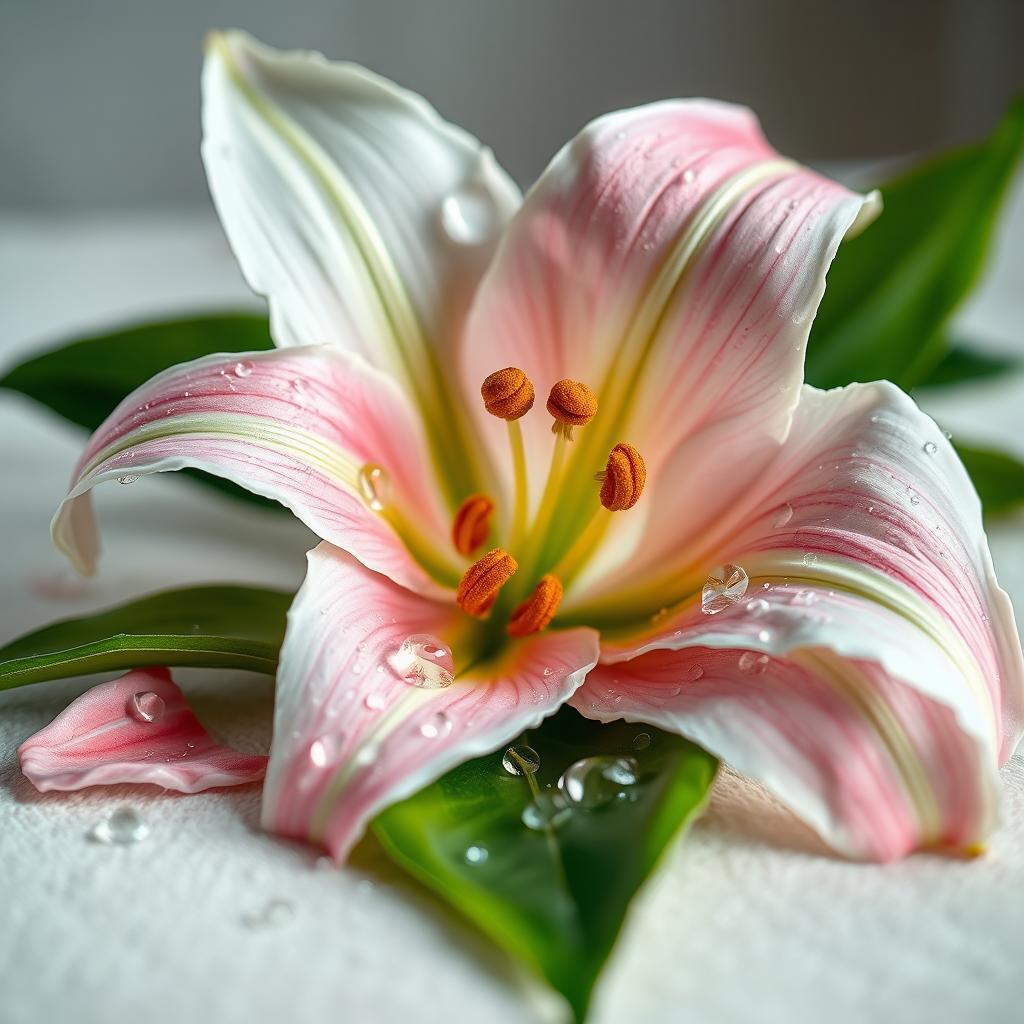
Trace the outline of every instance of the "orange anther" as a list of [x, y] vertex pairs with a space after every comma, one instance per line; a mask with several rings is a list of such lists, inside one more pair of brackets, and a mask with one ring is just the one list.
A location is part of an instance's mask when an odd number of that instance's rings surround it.
[[460, 581], [456, 595], [456, 603], [470, 615], [479, 616], [485, 614], [494, 602], [501, 588], [518, 569], [518, 564], [515, 559], [501, 548], [494, 548], [466, 570]]
[[620, 442], [611, 449], [605, 471], [596, 477], [602, 482], [600, 493], [601, 504], [611, 511], [622, 511], [633, 507], [639, 499], [644, 489], [646, 478], [646, 467], [644, 459], [634, 447], [628, 443]]
[[584, 426], [595, 416], [598, 407], [596, 397], [587, 385], [578, 381], [564, 379], [557, 382], [552, 386], [546, 405], [547, 410], [555, 419], [552, 429], [555, 433], [562, 432], [568, 438], [572, 438], [572, 426]]
[[527, 413], [534, 405], [535, 393], [532, 383], [523, 371], [515, 367], [507, 367], [490, 374], [481, 385], [481, 393], [486, 410], [492, 415], [507, 420], [517, 420]]
[[538, 583], [532, 595], [515, 609], [506, 628], [512, 637], [523, 637], [543, 630], [551, 621], [555, 615], [563, 597], [563, 586], [557, 578], [551, 575], [544, 575]]
[[454, 517], [452, 528], [452, 537], [455, 548], [462, 555], [469, 556], [485, 542], [490, 528], [490, 521], [495, 510], [495, 504], [487, 495], [475, 494], [469, 497], [461, 504]]

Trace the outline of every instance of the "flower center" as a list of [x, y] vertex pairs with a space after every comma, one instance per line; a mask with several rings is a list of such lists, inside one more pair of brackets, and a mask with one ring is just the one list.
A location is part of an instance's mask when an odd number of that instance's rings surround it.
[[[534, 385], [521, 369], [510, 366], [490, 374], [480, 387], [485, 410], [506, 421], [513, 467], [514, 486], [512, 515], [507, 519], [505, 547], [495, 547], [466, 570], [459, 584], [455, 600], [469, 615], [488, 618], [517, 638], [544, 630], [556, 618], [565, 589], [598, 548], [614, 514], [635, 507], [646, 484], [646, 462], [634, 446], [620, 441], [610, 450], [604, 470], [593, 475], [601, 487], [578, 494], [565, 494], [565, 466], [574, 428], [584, 428], [598, 412], [598, 399], [586, 383], [565, 378], [551, 387], [545, 406], [552, 419], [553, 444], [545, 486], [531, 521], [529, 515], [528, 473], [520, 419], [534, 408]], [[458, 554], [469, 557], [483, 545], [492, 531], [497, 505], [487, 494], [472, 494], [461, 503], [452, 523], [452, 541]], [[591, 506], [585, 526], [557, 556], [552, 556], [547, 541], [560, 510], [568, 501], [574, 508]]]

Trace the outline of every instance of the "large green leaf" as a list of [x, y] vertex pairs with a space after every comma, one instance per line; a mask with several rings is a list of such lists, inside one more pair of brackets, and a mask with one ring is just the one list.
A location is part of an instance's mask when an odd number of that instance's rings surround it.
[[930, 388], [943, 388], [969, 382], [991, 380], [1024, 370], [1024, 362], [1018, 358], [983, 351], [969, 345], [954, 342], [945, 346], [944, 355], [916, 385], [917, 389]]
[[212, 585], [176, 589], [144, 597], [96, 614], [62, 621], [14, 640], [0, 650], [0, 690], [43, 681], [100, 672], [126, 670], [146, 665], [242, 668], [271, 674], [275, 672], [291, 594], [254, 587]]
[[[679, 737], [621, 722], [600, 726], [567, 708], [516, 742], [530, 744], [541, 757], [536, 775], [513, 776], [503, 769], [501, 752], [466, 763], [411, 798], [385, 811], [374, 823], [375, 832], [393, 858], [566, 996], [578, 1021], [586, 1015], [592, 988], [621, 928], [628, 905], [673, 836], [703, 805], [717, 765], [710, 755]], [[526, 827], [521, 817], [536, 795], [555, 793], [559, 776], [573, 761], [593, 755], [634, 756], [640, 766], [640, 783], [593, 810], [572, 810], [556, 825], [540, 831]], [[650, 745], [637, 751], [636, 736], [642, 732], [651, 739]]]
[[[70, 343], [33, 358], [9, 371], [0, 381], [0, 386], [26, 395], [79, 426], [95, 431], [122, 399], [153, 376], [174, 365], [217, 352], [257, 351], [272, 348], [267, 317], [259, 314], [221, 313], [153, 323], [97, 335]], [[250, 493], [223, 479], [187, 470], [192, 477], [227, 494], [271, 508], [280, 509], [279, 504]]]
[[943, 324], [980, 275], [999, 207], [1024, 148], [1024, 99], [1014, 104], [994, 134], [981, 144], [946, 154], [881, 188], [885, 205], [882, 215], [862, 235], [843, 244], [830, 271], [825, 295], [812, 329], [807, 358], [807, 381], [822, 387], [840, 386], [853, 381], [887, 378], [908, 389], [920, 383], [943, 357], [945, 340]]
[[1002, 452], [957, 441], [954, 446], [968, 471], [981, 499], [986, 515], [1004, 515], [1014, 511], [1024, 503], [1024, 463], [1013, 456]]

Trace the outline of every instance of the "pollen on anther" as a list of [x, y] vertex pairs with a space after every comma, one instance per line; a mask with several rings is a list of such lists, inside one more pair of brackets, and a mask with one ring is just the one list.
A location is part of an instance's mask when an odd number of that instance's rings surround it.
[[644, 489], [646, 481], [646, 463], [636, 448], [626, 442], [619, 442], [611, 449], [604, 473], [597, 475], [601, 481], [600, 498], [601, 504], [610, 511], [622, 511], [633, 507], [639, 499]]
[[495, 502], [485, 495], [475, 493], [465, 500], [455, 514], [452, 527], [452, 537], [455, 548], [462, 555], [469, 556], [486, 541], [490, 528], [490, 523], [495, 510]]
[[516, 367], [507, 367], [489, 374], [481, 386], [481, 393], [486, 411], [495, 416], [509, 421], [519, 419], [531, 409], [534, 403], [535, 395], [533, 384], [522, 370]]
[[501, 548], [494, 548], [466, 570], [461, 579], [456, 592], [456, 603], [470, 615], [479, 616], [483, 615], [490, 609], [502, 587], [518, 569], [518, 564], [514, 558]]
[[552, 386], [546, 405], [547, 410], [557, 422], [571, 426], [582, 426], [590, 422], [596, 413], [598, 406], [596, 397], [590, 388], [582, 382], [563, 378]]
[[544, 630], [554, 617], [563, 597], [563, 587], [560, 581], [554, 576], [547, 574], [541, 578], [530, 597], [516, 608], [509, 620], [507, 631], [512, 637], [523, 637]]

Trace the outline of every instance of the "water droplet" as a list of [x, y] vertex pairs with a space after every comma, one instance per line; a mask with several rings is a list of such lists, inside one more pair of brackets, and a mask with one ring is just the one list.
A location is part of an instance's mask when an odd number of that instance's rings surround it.
[[382, 511], [390, 493], [390, 478], [386, 470], [378, 464], [368, 463], [361, 467], [358, 476], [358, 483], [361, 495], [371, 510], [378, 512]]
[[792, 604], [802, 606], [808, 606], [816, 602], [817, 598], [817, 594], [811, 590], [800, 590], [794, 595]]
[[117, 482], [121, 485], [126, 486], [135, 483], [140, 479], [139, 475], [133, 474], [128, 474], [117, 477]]
[[131, 713], [137, 720], [147, 723], [157, 722], [161, 719], [165, 711], [165, 701], [156, 693], [152, 691], [140, 691], [135, 693], [131, 699]]
[[684, 171], [683, 178], [684, 182], [688, 184], [692, 183], [695, 179], [696, 175], [692, 168], [689, 168]]
[[410, 685], [426, 689], [440, 689], [450, 686], [454, 681], [454, 661], [450, 649], [435, 637], [428, 634], [413, 634], [387, 656], [386, 661], [389, 667], [398, 678]]
[[530, 804], [525, 807], [521, 815], [521, 821], [528, 828], [539, 831], [549, 827], [556, 826], [571, 814], [565, 799], [561, 793], [539, 793]]
[[716, 568], [709, 576], [702, 589], [701, 601], [702, 611], [706, 614], [716, 614], [735, 604], [745, 594], [748, 584], [748, 575], [742, 567], [729, 563]]
[[489, 857], [489, 851], [486, 846], [478, 845], [472, 845], [465, 850], [464, 858], [466, 862], [471, 865], [480, 865], [485, 863]]
[[[684, 682], [693, 682], [703, 677], [704, 673], [703, 667], [698, 664], [692, 664], [683, 669], [681, 677]], [[680, 692], [677, 688], [676, 693]]]
[[651, 744], [651, 735], [645, 732], [640, 732], [633, 738], [632, 745], [632, 750], [639, 752], [648, 749]]
[[817, 561], [818, 555], [813, 552], [807, 552], [803, 555], [802, 560], [803, 564], [807, 566], [813, 566]]
[[251, 363], [244, 361], [238, 361], [234, 367], [234, 372], [237, 377], [244, 378], [250, 377], [253, 371], [253, 367]]
[[738, 665], [741, 671], [751, 674], [759, 674], [763, 672], [767, 666], [769, 661], [769, 656], [762, 654], [756, 654], [755, 652], [745, 651], [739, 656]]
[[558, 789], [570, 804], [587, 809], [596, 808], [616, 798], [623, 788], [637, 784], [637, 761], [629, 757], [595, 756], [581, 759], [569, 766], [558, 780]]
[[934, 455], [938, 449], [936, 444], [932, 441], [924, 442], [923, 449], [924, 453], [928, 455]]
[[540, 768], [540, 756], [532, 747], [525, 745], [513, 745], [506, 750], [502, 759], [502, 764], [505, 771], [514, 776], [520, 776], [526, 773], [534, 774]]
[[313, 741], [309, 749], [309, 759], [315, 767], [325, 767], [335, 760], [339, 752], [341, 736], [334, 734], [326, 734]]
[[270, 900], [262, 907], [257, 910], [248, 912], [243, 916], [242, 920], [245, 927], [252, 929], [277, 928], [282, 927], [290, 923], [294, 917], [294, 907], [289, 901], [277, 898]]
[[910, 489], [908, 490], [910, 505], [916, 506], [920, 504], [920, 497], [914, 490]]
[[149, 833], [149, 829], [139, 813], [133, 807], [122, 807], [113, 811], [94, 825], [87, 834], [90, 840], [106, 845], [120, 844], [125, 845], [137, 843], [145, 839]]
[[386, 700], [383, 694], [377, 691], [374, 691], [365, 695], [364, 702], [365, 707], [370, 710], [380, 710], [386, 705]]
[[758, 630], [757, 637], [758, 641], [765, 644], [769, 643], [771, 640], [771, 632], [767, 629]]
[[489, 240], [495, 232], [497, 215], [494, 199], [483, 182], [470, 182], [444, 199], [440, 208], [440, 225], [445, 234], [453, 241], [461, 245], [479, 245]]
[[954, 435], [950, 431], [946, 430], [942, 431], [944, 437], [948, 440], [952, 441]]
[[543, 670], [543, 674], [546, 678], [551, 675], [553, 671], [550, 666], [546, 666]]
[[758, 617], [762, 616], [770, 610], [770, 604], [765, 600], [760, 598], [756, 598], [747, 602], [745, 607], [747, 611], [751, 616]]
[[443, 712], [437, 712], [422, 723], [419, 730], [422, 736], [431, 739], [438, 738], [442, 738], [451, 732], [453, 724], [450, 718]]
[[792, 519], [794, 512], [792, 505], [787, 502], [777, 509], [773, 522], [774, 528], [781, 528], [788, 524]]

